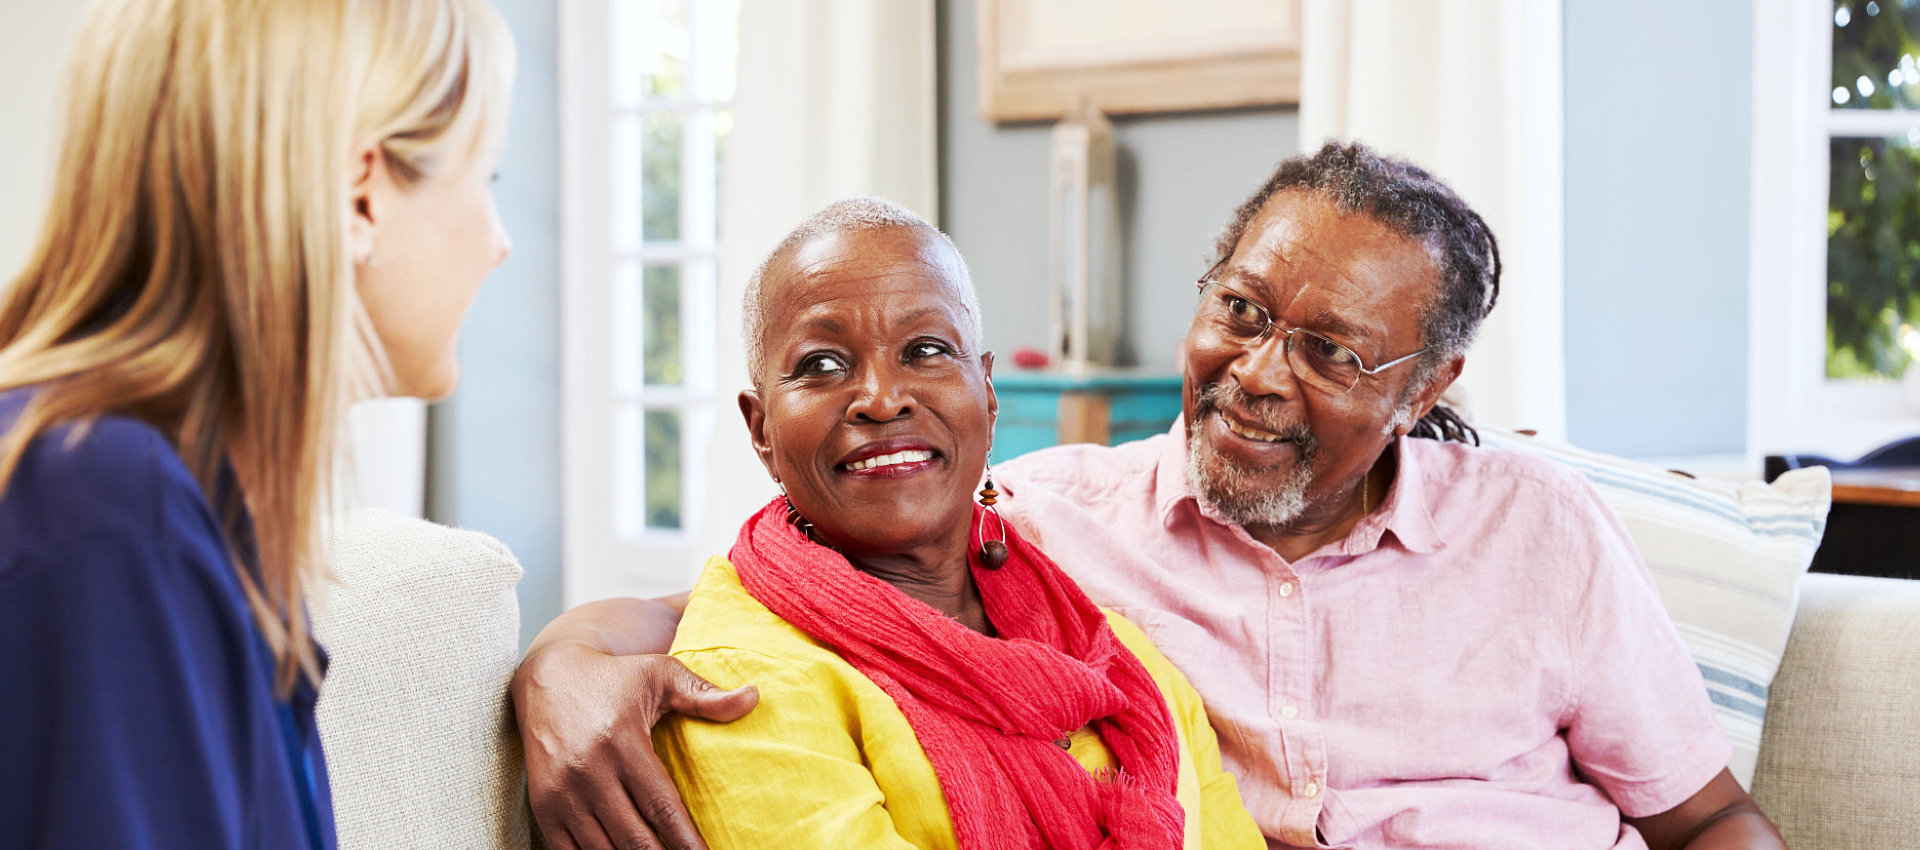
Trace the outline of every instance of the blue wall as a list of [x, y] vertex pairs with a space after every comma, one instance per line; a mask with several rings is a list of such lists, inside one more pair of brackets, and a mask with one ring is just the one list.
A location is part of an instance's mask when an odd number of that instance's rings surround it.
[[494, 0], [514, 32], [519, 61], [509, 136], [495, 189], [503, 222], [513, 241], [513, 253], [482, 289], [465, 324], [460, 349], [462, 380], [454, 395], [431, 408], [428, 515], [435, 521], [488, 533], [507, 544], [527, 571], [519, 586], [523, 645], [561, 609], [561, 545], [558, 158], [556, 12], [549, 0]]
[[1748, 269], [1753, 11], [1739, 0], [1565, 0], [1566, 346], [1569, 439], [1584, 448], [1631, 457], [1742, 453], [1746, 446]]

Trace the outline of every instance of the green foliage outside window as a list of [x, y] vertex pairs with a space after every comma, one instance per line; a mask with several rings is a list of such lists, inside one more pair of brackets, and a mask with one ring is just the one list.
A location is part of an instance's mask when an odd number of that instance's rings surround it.
[[1920, 317], [1920, 152], [1886, 139], [1835, 138], [1831, 145], [1827, 312], [1827, 377], [1832, 378], [1894, 377], [1902, 374], [1914, 356], [1900, 344], [1915, 333], [1910, 324]]
[[678, 411], [649, 411], [644, 416], [645, 517], [647, 527], [659, 529], [678, 529], [682, 527], [681, 504], [681, 417]]
[[[682, 157], [686, 126], [684, 115], [673, 110], [647, 113], [642, 120], [641, 156], [642, 166], [642, 237], [649, 244], [671, 243], [680, 239]], [[647, 265], [642, 276], [642, 379], [649, 386], [678, 386], [683, 380], [680, 325], [681, 265]], [[643, 511], [645, 527], [656, 529], [682, 528], [681, 417], [677, 410], [650, 410], [643, 415], [642, 458], [644, 488]], [[684, 59], [665, 52], [646, 81], [645, 90], [649, 98], [677, 97], [686, 92]], [[669, 3], [669, 21], [684, 30], [684, 9]]]
[[[1915, 130], [1895, 138], [1832, 138], [1830, 146], [1826, 373], [1829, 378], [1888, 378], [1900, 376], [1920, 352], [1920, 333], [1912, 326], [1920, 321], [1920, 149], [1920, 114], [1915, 114]], [[1920, 40], [1920, 9], [1913, 0], [1841, 0], [1834, 4], [1832, 104], [1837, 109], [1920, 109]]]

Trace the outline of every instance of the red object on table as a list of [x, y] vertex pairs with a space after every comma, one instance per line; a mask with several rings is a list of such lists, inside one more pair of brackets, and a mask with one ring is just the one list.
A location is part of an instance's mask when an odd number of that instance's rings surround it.
[[1029, 346], [1023, 346], [1015, 349], [1012, 355], [1014, 366], [1025, 369], [1045, 369], [1050, 363], [1050, 358], [1046, 353]]

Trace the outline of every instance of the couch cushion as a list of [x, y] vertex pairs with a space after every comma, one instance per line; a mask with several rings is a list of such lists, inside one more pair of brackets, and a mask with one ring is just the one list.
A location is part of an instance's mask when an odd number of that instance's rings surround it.
[[1814, 574], [1804, 581], [1798, 614], [1768, 713], [1754, 797], [1781, 829], [1790, 846], [1804, 850], [1906, 850], [1920, 834], [1920, 702], [1920, 581]]
[[505, 546], [490, 538], [383, 511], [354, 511], [333, 531], [330, 558], [334, 579], [315, 589], [312, 606], [316, 634], [331, 658], [316, 712], [329, 764], [340, 850], [401, 850], [405, 848], [527, 848], [528, 824], [518, 739], [511, 725], [507, 686], [519, 658], [517, 605], [514, 589], [522, 571]]
[[1831, 490], [1827, 469], [1794, 470], [1770, 485], [1693, 479], [1670, 471], [1493, 428], [1479, 427], [1484, 444], [1539, 452], [1576, 469], [1589, 478], [1622, 521], [1647, 564], [1663, 602], [1700, 669], [1717, 716], [1734, 746], [1730, 769], [1743, 786], [1751, 787], [1772, 683], [1779, 668], [1794, 618], [1798, 585], [1823, 534]]

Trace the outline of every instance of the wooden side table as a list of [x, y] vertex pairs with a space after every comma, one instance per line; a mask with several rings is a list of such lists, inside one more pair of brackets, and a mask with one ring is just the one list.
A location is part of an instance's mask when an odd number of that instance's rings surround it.
[[1920, 467], [1898, 467], [1878, 469], [1832, 469], [1833, 501], [1837, 504], [1849, 504], [1920, 508]]
[[1001, 406], [993, 457], [1001, 461], [1041, 448], [1068, 443], [1092, 443], [1112, 445], [1165, 432], [1181, 412], [1182, 382], [1180, 375], [1123, 370], [1099, 370], [1082, 375], [1050, 371], [1010, 371], [994, 375], [994, 386]]
[[1873, 469], [1832, 469], [1834, 505], [1829, 515], [1825, 536], [1814, 558], [1811, 570], [1822, 572], [1915, 579], [1920, 577], [1920, 466]]

